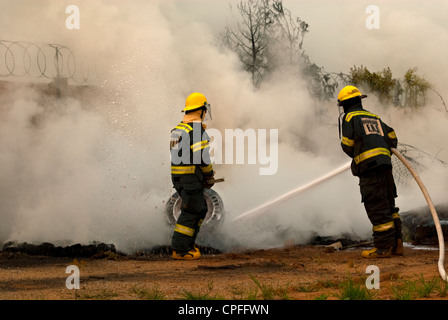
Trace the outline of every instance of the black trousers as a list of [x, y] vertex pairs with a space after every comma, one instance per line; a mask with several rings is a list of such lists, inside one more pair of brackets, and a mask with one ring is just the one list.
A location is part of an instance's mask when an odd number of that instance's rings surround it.
[[198, 176], [194, 175], [179, 175], [177, 176], [172, 176], [173, 185], [180, 196], [182, 201], [181, 208], [181, 212], [177, 220], [172, 237], [171, 246], [172, 250], [182, 253], [188, 252], [194, 248], [195, 242], [203, 220], [207, 213], [207, 205], [204, 196], [204, 187], [202, 182]]
[[397, 239], [402, 237], [401, 224], [401, 220], [399, 216], [399, 209], [395, 205], [395, 199], [397, 195], [396, 185], [395, 185], [391, 166], [380, 166], [364, 174], [359, 177], [359, 183], [362, 200], [369, 219], [372, 223], [374, 246], [380, 249], [393, 247]]

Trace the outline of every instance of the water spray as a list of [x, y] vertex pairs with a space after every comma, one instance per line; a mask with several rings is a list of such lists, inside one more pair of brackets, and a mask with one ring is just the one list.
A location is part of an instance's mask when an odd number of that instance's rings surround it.
[[265, 203], [233, 219], [233, 223], [234, 222], [251, 217], [256, 216], [264, 212], [270, 208], [283, 202], [303, 192], [328, 180], [349, 169], [351, 165], [351, 162], [348, 162], [340, 167], [317, 179], [303, 186], [297, 188], [275, 199]]
[[[265, 203], [231, 220], [234, 222], [238, 221], [259, 215], [265, 212], [270, 208], [283, 202], [332, 178], [349, 169], [352, 162], [348, 162], [340, 167], [317, 179], [303, 186], [297, 188], [275, 199]], [[448, 281], [446, 272], [444, 268], [445, 249], [443, 233], [437, 213], [433, 203], [429, 194], [421, 179], [411, 165], [401, 153], [396, 148], [391, 148], [392, 153], [397, 156], [402, 163], [403, 163], [414, 178], [419, 186], [426, 200], [432, 215], [435, 224], [438, 237], [439, 247], [439, 255], [438, 268], [440, 275], [444, 281]]]
[[422, 181], [416, 172], [408, 161], [401, 154], [397, 149], [391, 148], [392, 153], [397, 156], [406, 167], [414, 178], [419, 186], [426, 200], [434, 221], [438, 237], [439, 247], [439, 255], [438, 268], [440, 275], [444, 281], [448, 281], [446, 272], [444, 268], [444, 262], [445, 250], [443, 233], [437, 213], [431, 198]]

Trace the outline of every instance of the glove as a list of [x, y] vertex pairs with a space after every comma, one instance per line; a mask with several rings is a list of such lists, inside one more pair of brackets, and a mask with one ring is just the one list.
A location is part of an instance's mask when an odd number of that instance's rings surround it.
[[215, 183], [209, 182], [209, 181], [214, 179], [214, 175], [213, 174], [209, 176], [205, 176], [204, 187], [208, 189], [212, 188], [214, 184]]

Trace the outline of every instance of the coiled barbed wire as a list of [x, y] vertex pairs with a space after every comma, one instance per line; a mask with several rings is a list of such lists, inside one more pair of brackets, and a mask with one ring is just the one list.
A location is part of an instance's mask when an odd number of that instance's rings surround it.
[[72, 50], [66, 46], [57, 44], [37, 43], [25, 41], [16, 41], [0, 40], [0, 77], [22, 77], [29, 76], [33, 78], [45, 78], [52, 79], [64, 77], [71, 80], [79, 84], [95, 81], [96, 79], [88, 69], [83, 68], [82, 64], [78, 64]]

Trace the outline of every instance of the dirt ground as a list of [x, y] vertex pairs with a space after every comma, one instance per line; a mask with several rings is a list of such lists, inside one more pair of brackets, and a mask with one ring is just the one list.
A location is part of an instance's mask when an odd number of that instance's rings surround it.
[[[333, 251], [324, 246], [293, 246], [276, 249], [213, 254], [205, 254], [197, 261], [182, 261], [174, 260], [167, 254], [131, 256], [112, 255], [101, 259], [79, 259], [29, 255], [22, 253], [0, 252], [0, 300], [154, 300], [158, 299], [169, 300], [208, 299], [231, 300], [319, 300], [338, 300], [343, 298], [344, 286], [350, 283], [370, 293], [373, 300], [417, 299], [447, 300], [445, 285], [440, 276], [437, 267], [439, 252], [437, 247], [422, 249], [405, 243], [405, 255], [379, 259], [364, 259], [360, 254], [363, 249], [359, 247]], [[68, 289], [65, 282], [73, 273], [65, 273], [68, 265], [76, 265], [79, 269], [80, 289]], [[378, 266], [380, 288], [366, 290], [366, 279], [372, 274], [365, 271], [369, 265]], [[422, 287], [435, 282], [433, 290], [423, 296], [410, 288], [410, 284]], [[406, 296], [405, 292], [413, 295]]]

